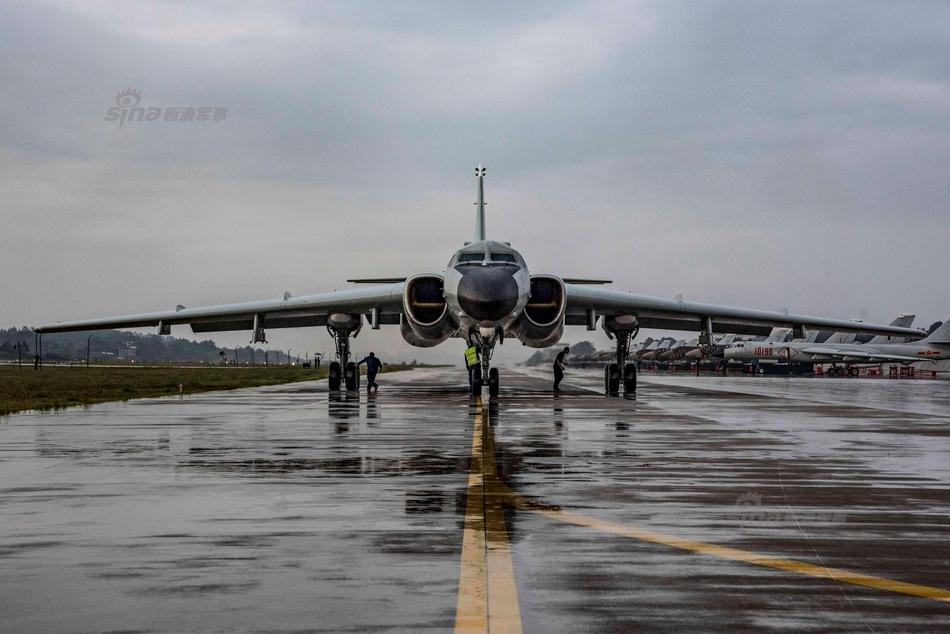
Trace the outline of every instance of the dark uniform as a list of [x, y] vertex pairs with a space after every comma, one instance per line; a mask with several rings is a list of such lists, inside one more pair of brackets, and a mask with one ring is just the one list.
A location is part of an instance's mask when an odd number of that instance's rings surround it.
[[367, 390], [368, 392], [374, 389], [378, 391], [378, 386], [375, 382], [375, 378], [382, 366], [381, 361], [372, 353], [358, 362], [358, 366], [365, 363], [367, 367]]
[[553, 368], [554, 370], [554, 391], [558, 393], [560, 383], [563, 379], [564, 375], [563, 368], [567, 365], [564, 359], [568, 353], [568, 349], [563, 349], [556, 357]]

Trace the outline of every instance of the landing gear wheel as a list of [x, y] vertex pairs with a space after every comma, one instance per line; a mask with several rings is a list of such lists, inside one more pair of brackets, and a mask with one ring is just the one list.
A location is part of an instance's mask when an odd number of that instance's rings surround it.
[[489, 389], [489, 395], [493, 397], [498, 396], [500, 383], [499, 372], [497, 368], [489, 368], [489, 379], [488, 383]]
[[330, 391], [339, 391], [341, 386], [342, 376], [342, 371], [341, 364], [335, 361], [330, 363], [328, 370], [328, 382]]
[[482, 391], [482, 377], [481, 366], [476, 366], [472, 371], [471, 392], [472, 396], [479, 396]]
[[859, 369], [857, 368], [851, 368], [848, 370], [849, 376], [854, 377], [858, 377], [859, 373]]
[[346, 369], [344, 374], [344, 378], [347, 391], [358, 391], [360, 381], [359, 372], [357, 366], [353, 361], [346, 364]]
[[620, 379], [620, 372], [618, 364], [612, 363], [605, 366], [605, 390], [607, 395], [614, 396], [619, 395]]
[[623, 378], [624, 394], [635, 394], [637, 387], [637, 373], [636, 364], [632, 363], [627, 363], [624, 367]]

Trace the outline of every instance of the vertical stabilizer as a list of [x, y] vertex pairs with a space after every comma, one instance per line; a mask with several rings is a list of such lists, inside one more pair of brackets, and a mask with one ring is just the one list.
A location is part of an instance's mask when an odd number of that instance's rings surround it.
[[929, 343], [950, 343], [950, 317], [927, 337], [923, 340]]
[[787, 328], [774, 327], [771, 332], [764, 342], [769, 343], [780, 343], [785, 341], [790, 333], [791, 333], [791, 329]]
[[[889, 335], [877, 335], [867, 342], [872, 344], [889, 343], [902, 343], [908, 341], [908, 337], [897, 337]], [[889, 325], [903, 327], [911, 327], [915, 318], [915, 314], [902, 313]]]
[[484, 181], [484, 176], [486, 171], [485, 167], [480, 164], [476, 168], [475, 173], [478, 180], [478, 189], [476, 205], [477, 207], [476, 230], [475, 241], [482, 241], [486, 239], [485, 220]]

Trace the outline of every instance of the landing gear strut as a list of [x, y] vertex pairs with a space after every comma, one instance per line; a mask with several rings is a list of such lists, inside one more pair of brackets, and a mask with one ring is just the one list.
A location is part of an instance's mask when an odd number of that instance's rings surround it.
[[490, 398], [498, 396], [500, 387], [500, 375], [497, 368], [492, 368], [490, 362], [496, 342], [502, 344], [504, 336], [502, 331], [499, 327], [491, 335], [487, 336], [473, 329], [469, 334], [470, 345], [478, 346], [481, 363], [480, 367], [473, 370], [471, 385], [473, 397], [481, 394], [483, 383], [487, 377]]
[[336, 361], [330, 363], [328, 370], [328, 386], [330, 391], [339, 391], [343, 382], [347, 391], [358, 391], [360, 380], [359, 370], [354, 362], [350, 361], [350, 337], [356, 337], [361, 327], [361, 323], [354, 327], [336, 327], [328, 326], [328, 331], [334, 341], [336, 350]]
[[638, 325], [634, 324], [622, 323], [616, 319], [604, 321], [604, 329], [610, 339], [616, 339], [616, 361], [607, 365], [605, 369], [605, 393], [610, 396], [618, 396], [622, 385], [624, 394], [629, 395], [635, 394], [637, 387], [637, 368], [635, 363], [628, 363], [630, 343], [637, 335], [639, 331]]

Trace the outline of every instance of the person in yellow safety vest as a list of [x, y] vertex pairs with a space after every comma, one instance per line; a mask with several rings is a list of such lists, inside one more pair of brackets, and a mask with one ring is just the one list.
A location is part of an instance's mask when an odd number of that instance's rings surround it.
[[480, 364], [478, 349], [475, 345], [471, 345], [465, 349], [465, 360], [469, 383], [471, 388], [474, 382], [474, 373]]

